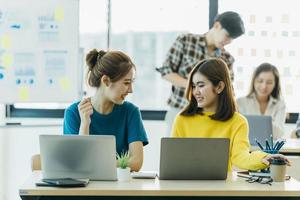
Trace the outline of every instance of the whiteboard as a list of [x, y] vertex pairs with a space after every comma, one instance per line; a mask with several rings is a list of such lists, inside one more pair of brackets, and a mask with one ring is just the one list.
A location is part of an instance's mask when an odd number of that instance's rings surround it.
[[82, 76], [79, 64], [79, 0], [0, 0], [0, 103], [33, 102], [71, 102], [80, 97], [81, 79]]

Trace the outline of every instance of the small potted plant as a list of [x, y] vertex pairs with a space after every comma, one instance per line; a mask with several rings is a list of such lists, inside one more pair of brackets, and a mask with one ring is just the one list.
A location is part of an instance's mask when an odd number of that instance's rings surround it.
[[122, 152], [121, 155], [117, 154], [118, 167], [117, 170], [118, 180], [121, 181], [129, 181], [131, 178], [130, 172], [130, 168], [128, 167], [129, 157], [129, 152]]

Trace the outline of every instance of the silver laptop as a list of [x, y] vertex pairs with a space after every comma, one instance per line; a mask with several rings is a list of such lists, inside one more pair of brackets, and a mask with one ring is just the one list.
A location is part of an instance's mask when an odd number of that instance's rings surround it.
[[230, 140], [226, 138], [162, 138], [161, 141], [160, 166], [159, 174], [159, 178], [163, 180], [223, 180], [227, 178], [228, 165], [229, 153], [229, 146]]
[[116, 165], [116, 144], [114, 136], [106, 135], [98, 135], [100, 136], [92, 135], [87, 136], [71, 135], [40, 135], [39, 139], [40, 143], [40, 148], [42, 172], [43, 178], [87, 178], [93, 180], [117, 180]]
[[251, 145], [253, 146], [257, 146], [255, 139], [257, 139], [263, 146], [265, 143], [266, 139], [268, 139], [269, 140], [271, 135], [273, 135], [272, 124], [272, 118], [271, 116], [253, 115], [243, 115], [247, 118], [249, 126], [249, 140]]

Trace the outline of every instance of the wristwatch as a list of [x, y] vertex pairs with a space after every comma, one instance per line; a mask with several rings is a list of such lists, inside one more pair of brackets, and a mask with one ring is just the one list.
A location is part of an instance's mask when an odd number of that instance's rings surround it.
[[300, 138], [300, 130], [296, 131], [295, 130], [295, 134], [297, 138]]

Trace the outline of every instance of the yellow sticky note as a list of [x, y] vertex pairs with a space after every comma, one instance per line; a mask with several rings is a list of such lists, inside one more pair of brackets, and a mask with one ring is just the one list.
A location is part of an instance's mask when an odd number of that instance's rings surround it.
[[56, 21], [60, 22], [64, 20], [64, 11], [62, 7], [56, 7], [54, 17]]
[[288, 24], [289, 22], [289, 15], [285, 14], [281, 16], [281, 23]]
[[286, 84], [285, 87], [285, 91], [286, 95], [293, 95], [293, 85], [289, 84]]
[[3, 35], [1, 38], [1, 45], [3, 49], [7, 49], [11, 47], [11, 37], [7, 35]]
[[68, 91], [70, 90], [71, 86], [70, 80], [68, 78], [64, 77], [65, 78], [61, 78], [59, 81], [60, 85], [63, 90]]
[[13, 56], [10, 54], [4, 53], [1, 59], [2, 61], [2, 63], [3, 67], [7, 69], [9, 67], [10, 67], [13, 61]]
[[283, 57], [283, 51], [282, 50], [278, 50], [277, 53], [277, 57], [278, 59], [282, 59]]
[[28, 87], [24, 86], [21, 86], [19, 89], [19, 99], [23, 101], [29, 100], [29, 91]]

